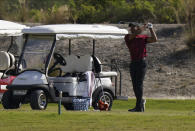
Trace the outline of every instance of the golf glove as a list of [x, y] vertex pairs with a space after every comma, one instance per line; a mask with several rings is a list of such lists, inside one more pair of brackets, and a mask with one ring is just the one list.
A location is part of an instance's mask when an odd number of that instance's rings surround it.
[[153, 24], [152, 23], [148, 23], [147, 27], [150, 29], [154, 28], [153, 27]]

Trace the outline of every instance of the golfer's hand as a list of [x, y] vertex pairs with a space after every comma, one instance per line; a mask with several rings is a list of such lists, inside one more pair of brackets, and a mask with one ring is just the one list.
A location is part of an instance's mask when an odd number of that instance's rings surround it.
[[152, 23], [148, 23], [147, 26], [150, 30], [151, 29], [153, 28], [153, 24]]

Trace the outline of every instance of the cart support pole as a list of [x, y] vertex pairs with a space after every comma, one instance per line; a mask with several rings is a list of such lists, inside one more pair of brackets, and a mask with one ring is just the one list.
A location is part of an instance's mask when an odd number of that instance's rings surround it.
[[122, 96], [122, 73], [120, 71], [120, 96]]
[[62, 91], [59, 92], [59, 96], [58, 109], [58, 113], [60, 116], [61, 112], [61, 105], [62, 95]]
[[118, 85], [117, 87], [118, 82], [117, 84], [118, 78], [119, 77], [115, 76], [115, 98], [117, 95], [117, 89]]
[[71, 39], [69, 39], [69, 55], [71, 55]]
[[95, 39], [93, 39], [93, 55], [95, 55]]

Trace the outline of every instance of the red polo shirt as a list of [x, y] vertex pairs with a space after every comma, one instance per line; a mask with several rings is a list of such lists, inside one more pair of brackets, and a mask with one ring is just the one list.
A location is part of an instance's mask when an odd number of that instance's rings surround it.
[[131, 60], [135, 61], [140, 60], [147, 56], [146, 52], [146, 48], [147, 40], [148, 36], [146, 35], [137, 35], [134, 39], [130, 40], [129, 38], [129, 34], [127, 34], [124, 39], [125, 39], [126, 44], [129, 49], [131, 57]]

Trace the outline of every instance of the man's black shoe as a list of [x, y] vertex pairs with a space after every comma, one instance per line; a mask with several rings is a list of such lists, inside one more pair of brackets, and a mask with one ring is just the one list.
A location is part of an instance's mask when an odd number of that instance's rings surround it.
[[134, 108], [132, 109], [127, 110], [130, 112], [144, 112], [143, 108]]
[[127, 110], [130, 112], [144, 112], [145, 111], [145, 107], [146, 101], [147, 100], [143, 99], [142, 98], [141, 107], [136, 107], [132, 109]]
[[136, 107], [132, 109], [127, 110], [130, 112], [135, 112], [136, 111]]

